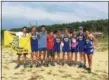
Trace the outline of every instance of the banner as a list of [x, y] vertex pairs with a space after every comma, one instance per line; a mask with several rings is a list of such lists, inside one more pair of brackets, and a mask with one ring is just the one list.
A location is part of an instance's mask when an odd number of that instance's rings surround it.
[[13, 35], [8, 31], [4, 31], [4, 46], [9, 46], [13, 48], [17, 53], [22, 53], [20, 54], [25, 53], [30, 53], [31, 51], [30, 37], [30, 35], [26, 37], [22, 37], [20, 38], [17, 36]]
[[26, 52], [30, 53], [31, 51], [31, 46], [30, 39], [30, 35], [26, 37], [23, 37], [19, 38], [19, 47], [24, 49], [25, 54]]
[[15, 36], [9, 33], [9, 31], [4, 31], [4, 45], [6, 46], [10, 46], [12, 42], [15, 37]]

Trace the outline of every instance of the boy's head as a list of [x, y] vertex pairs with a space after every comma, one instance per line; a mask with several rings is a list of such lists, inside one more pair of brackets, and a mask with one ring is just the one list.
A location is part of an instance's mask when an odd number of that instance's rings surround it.
[[77, 34], [76, 33], [75, 29], [73, 29], [72, 32], [73, 35]]
[[79, 27], [80, 33], [83, 33], [83, 27], [81, 26]]
[[53, 35], [53, 31], [49, 31], [48, 35], [49, 33], [49, 35]]
[[59, 30], [57, 30], [57, 35], [60, 35], [61, 33], [61, 31]]
[[86, 31], [85, 34], [87, 36], [91, 33], [88, 31]]
[[44, 32], [46, 31], [46, 28], [43, 24], [41, 27], [41, 31]]
[[65, 28], [65, 33], [69, 33], [69, 28]]
[[36, 32], [36, 26], [32, 26], [31, 31], [32, 32]]
[[22, 29], [23, 34], [24, 33], [27, 33], [27, 27], [25, 25]]

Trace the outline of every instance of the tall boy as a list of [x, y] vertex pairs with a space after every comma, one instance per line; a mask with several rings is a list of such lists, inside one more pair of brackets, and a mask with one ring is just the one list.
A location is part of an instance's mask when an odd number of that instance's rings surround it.
[[[39, 34], [39, 59], [43, 65], [44, 61], [45, 63], [46, 53], [46, 47], [47, 43], [46, 39], [47, 37], [47, 33], [46, 29], [44, 25], [42, 25], [41, 28], [41, 32]], [[43, 56], [43, 59], [41, 59], [41, 56]]]
[[80, 57], [80, 63], [79, 68], [83, 67], [84, 69], [86, 66], [86, 59], [84, 51], [85, 41], [85, 36], [83, 31], [83, 27], [82, 26], [78, 27], [80, 28], [79, 34], [77, 35], [78, 39], [78, 49]]

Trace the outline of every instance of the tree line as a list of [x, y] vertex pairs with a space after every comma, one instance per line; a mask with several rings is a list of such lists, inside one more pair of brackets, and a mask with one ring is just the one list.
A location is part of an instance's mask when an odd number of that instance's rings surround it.
[[[93, 20], [78, 22], [66, 23], [60, 24], [46, 25], [45, 24], [47, 31], [53, 30], [51, 31], [54, 31], [59, 30], [64, 31], [64, 30], [67, 26], [71, 32], [72, 30], [73, 29], [78, 30], [80, 26], [83, 26], [84, 28], [84, 30], [88, 30], [94, 32], [95, 31], [99, 31], [104, 33], [105, 34], [109, 33], [108, 32], [108, 19], [102, 19], [98, 20]], [[22, 28], [11, 28], [13, 29], [9, 29], [12, 31], [21, 31]], [[37, 30], [40, 31], [41, 27], [39, 26], [37, 26]], [[26, 26], [28, 27], [28, 31], [32, 30], [31, 29], [31, 27], [30, 26]], [[3, 34], [4, 30], [2, 30], [2, 36], [3, 38]]]

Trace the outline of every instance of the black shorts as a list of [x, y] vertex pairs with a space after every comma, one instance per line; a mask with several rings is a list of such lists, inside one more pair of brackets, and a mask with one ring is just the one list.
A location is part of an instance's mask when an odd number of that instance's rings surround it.
[[18, 53], [16, 54], [19, 55], [27, 55], [29, 53], [22, 53], [24, 54]]
[[48, 57], [49, 56], [54, 57], [54, 52], [51, 48], [50, 50], [47, 50]]

